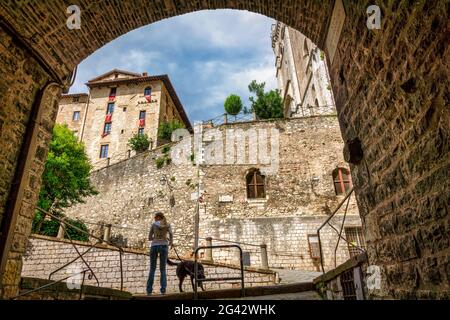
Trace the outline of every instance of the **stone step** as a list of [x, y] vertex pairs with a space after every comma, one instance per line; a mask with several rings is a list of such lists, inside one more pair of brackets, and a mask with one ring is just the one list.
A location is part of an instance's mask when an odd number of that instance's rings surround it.
[[[295, 283], [279, 285], [259, 287], [251, 287], [245, 288], [245, 297], [256, 297], [272, 295], [290, 294], [303, 292], [314, 291], [314, 287], [312, 282], [305, 282], [301, 283]], [[233, 288], [231, 289], [203, 291], [199, 291], [199, 299], [207, 300], [212, 299], [226, 299], [241, 298], [241, 288]], [[182, 293], [173, 293], [162, 295], [153, 295], [149, 296], [145, 295], [134, 295], [132, 299], [139, 300], [190, 300], [194, 299], [194, 292], [184, 292]]]

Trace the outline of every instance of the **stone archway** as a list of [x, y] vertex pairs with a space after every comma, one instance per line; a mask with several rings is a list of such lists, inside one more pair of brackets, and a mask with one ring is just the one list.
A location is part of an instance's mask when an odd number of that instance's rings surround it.
[[[34, 213], [33, 207], [39, 187], [39, 178], [44, 166], [32, 167], [36, 162], [29, 159], [45, 159], [46, 149], [54, 119], [50, 116], [40, 121], [33, 116], [40, 110], [50, 115], [56, 110], [53, 101], [68, 84], [75, 66], [101, 46], [133, 29], [169, 17], [199, 10], [224, 8], [254, 11], [279, 20], [299, 30], [321, 47], [334, 52], [330, 72], [344, 142], [359, 138], [364, 156], [362, 161], [351, 165], [353, 179], [365, 229], [370, 263], [379, 265], [383, 268], [382, 289], [375, 292], [378, 297], [444, 297], [449, 288], [449, 254], [448, 177], [449, 128], [448, 97], [449, 78], [448, 61], [449, 51], [447, 41], [449, 3], [444, 0], [422, 1], [411, 5], [407, 2], [392, 1], [387, 4], [378, 0], [383, 16], [381, 30], [369, 30], [366, 26], [368, 1], [343, 1], [346, 15], [341, 32], [333, 33], [340, 20], [332, 19], [335, 1], [299, 0], [259, 0], [185, 1], [161, 0], [152, 2], [141, 0], [120, 1], [104, 0], [95, 1], [73, 0], [82, 9], [82, 29], [70, 31], [66, 26], [66, 1], [5, 1], [1, 3], [0, 38], [0, 120], [1, 150], [0, 211], [2, 236], [0, 240], [2, 296], [14, 296], [20, 276], [21, 257]], [[44, 88], [54, 82], [60, 87], [50, 93]], [[35, 129], [42, 133], [30, 144]], [[329, 34], [335, 41], [326, 42]], [[39, 102], [47, 93], [52, 96]], [[29, 175], [25, 183], [22, 178]]]

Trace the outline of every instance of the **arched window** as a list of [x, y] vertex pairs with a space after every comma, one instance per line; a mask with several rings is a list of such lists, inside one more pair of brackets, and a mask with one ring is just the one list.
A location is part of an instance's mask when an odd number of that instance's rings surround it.
[[333, 179], [334, 183], [335, 191], [337, 195], [346, 193], [347, 192], [351, 189], [352, 185], [350, 176], [350, 172], [348, 169], [339, 167], [334, 170], [332, 176], [333, 174]]
[[247, 198], [249, 199], [264, 198], [266, 197], [265, 188], [265, 176], [262, 175], [259, 170], [255, 169], [253, 169], [248, 173], [246, 177], [247, 193]]
[[144, 90], [144, 96], [151, 96], [151, 87], [146, 87]]

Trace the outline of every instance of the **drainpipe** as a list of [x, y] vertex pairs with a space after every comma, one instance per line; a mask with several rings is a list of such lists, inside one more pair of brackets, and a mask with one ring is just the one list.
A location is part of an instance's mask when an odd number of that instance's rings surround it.
[[87, 100], [85, 112], [83, 122], [82, 129], [80, 135], [80, 142], [84, 141], [83, 140], [84, 133], [87, 117], [89, 106], [91, 94], [90, 93], [90, 88], [89, 90], [88, 98]]

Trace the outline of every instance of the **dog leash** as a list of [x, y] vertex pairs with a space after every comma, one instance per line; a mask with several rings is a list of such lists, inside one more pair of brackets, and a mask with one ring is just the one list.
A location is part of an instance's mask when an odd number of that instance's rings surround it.
[[178, 259], [182, 262], [183, 262], [183, 259], [181, 259], [174, 245], [172, 245], [172, 247], [174, 250], [176, 254]]
[[[184, 262], [184, 260], [180, 258], [180, 257], [174, 245], [172, 245], [172, 247], [174, 250], [178, 258], [181, 262]], [[185, 265], [184, 268], [190, 275], [191, 276], [195, 275], [194, 274], [194, 273], [189, 271], [186, 267]]]

